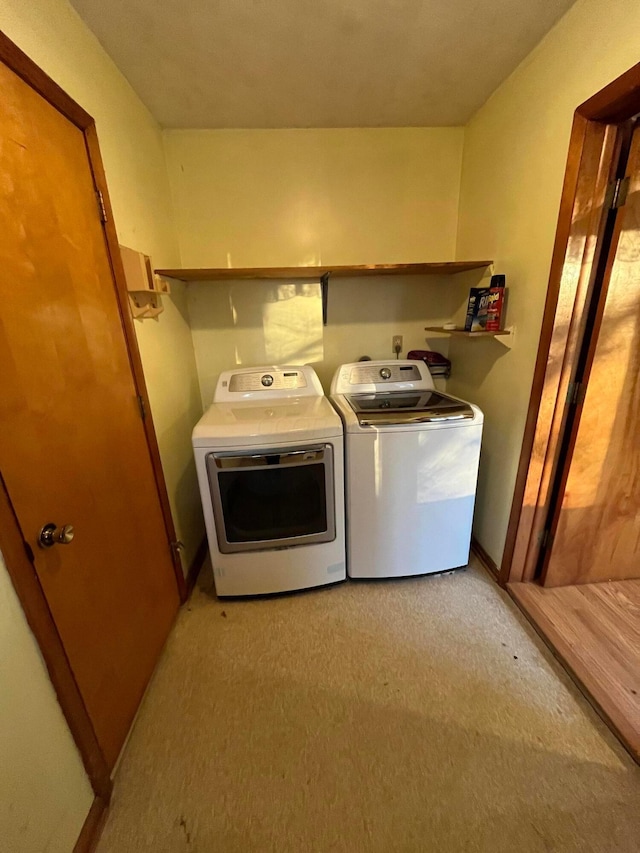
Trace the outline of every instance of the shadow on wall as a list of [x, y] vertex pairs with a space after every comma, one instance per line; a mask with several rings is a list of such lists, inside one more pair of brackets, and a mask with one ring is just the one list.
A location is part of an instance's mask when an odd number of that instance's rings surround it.
[[[510, 352], [510, 348], [501, 342], [500, 338], [485, 337], [476, 339], [464, 339], [464, 351], [459, 347], [454, 347], [458, 358], [464, 357], [464, 385], [465, 393], [470, 393], [482, 385], [496, 363]], [[452, 387], [452, 393], [456, 393]]]
[[[424, 326], [445, 323], [451, 316], [453, 301], [450, 277], [401, 276], [375, 277], [335, 278], [329, 284], [327, 325], [323, 327], [320, 286], [312, 283], [251, 281], [194, 283], [189, 285], [188, 294], [191, 325], [204, 406], [210, 403], [219, 371], [241, 365], [307, 362], [315, 367], [327, 391], [336, 368], [344, 362], [357, 361], [363, 354], [375, 359], [394, 358], [391, 343], [392, 335], [401, 334], [404, 339], [403, 357], [410, 349], [426, 349]], [[450, 342], [444, 336], [438, 343], [438, 349], [446, 356]]]
[[[234, 287], [230, 294], [231, 309], [236, 329], [253, 325], [258, 328], [262, 327], [264, 351], [264, 363], [283, 364], [315, 363], [323, 360], [322, 288], [319, 282], [265, 284], [258, 300], [249, 288]], [[249, 365], [254, 363], [255, 354], [251, 346], [246, 346], [243, 338], [239, 336], [236, 347], [236, 364]]]
[[199, 283], [190, 286], [190, 311], [193, 319], [191, 325], [204, 405], [210, 403], [218, 373], [222, 370], [251, 365], [317, 363], [323, 360], [322, 296], [319, 282], [270, 282], [243, 281], [227, 283]]

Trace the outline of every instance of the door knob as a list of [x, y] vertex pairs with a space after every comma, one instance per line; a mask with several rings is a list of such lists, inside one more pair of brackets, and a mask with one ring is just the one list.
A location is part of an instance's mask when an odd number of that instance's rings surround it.
[[74, 537], [74, 529], [72, 525], [68, 524], [59, 528], [53, 523], [47, 523], [41, 530], [38, 537], [38, 542], [41, 547], [45, 548], [49, 548], [56, 544], [61, 544], [65, 545], [70, 544]]

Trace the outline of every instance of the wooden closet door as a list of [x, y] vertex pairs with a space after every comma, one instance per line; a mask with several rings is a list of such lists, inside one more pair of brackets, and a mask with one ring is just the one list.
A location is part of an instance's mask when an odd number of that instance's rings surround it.
[[[6, 66], [0, 63], [0, 299], [0, 471], [41, 586], [108, 767], [114, 765], [178, 609], [178, 595], [166, 529], [139, 406], [83, 132]], [[39, 532], [45, 524], [74, 525], [73, 541], [44, 548], [39, 545]]]
[[571, 456], [555, 532], [543, 580], [545, 587], [640, 577], [640, 132], [637, 128], [633, 135], [627, 169], [629, 181], [626, 203], [618, 212], [619, 239], [613, 247], [595, 329], [595, 349], [574, 447]]

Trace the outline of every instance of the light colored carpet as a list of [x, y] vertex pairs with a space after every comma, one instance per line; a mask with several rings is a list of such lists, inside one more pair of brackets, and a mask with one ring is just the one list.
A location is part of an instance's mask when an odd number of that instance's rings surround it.
[[246, 853], [253, 851], [359, 853], [488, 851], [492, 853], [638, 851], [640, 845], [640, 771], [586, 703], [504, 593], [481, 570], [474, 568], [438, 577], [375, 583], [352, 583], [321, 591], [265, 600], [220, 602], [211, 594], [207, 573], [179, 618], [141, 710], [116, 780], [113, 803], [98, 851], [104, 853]]

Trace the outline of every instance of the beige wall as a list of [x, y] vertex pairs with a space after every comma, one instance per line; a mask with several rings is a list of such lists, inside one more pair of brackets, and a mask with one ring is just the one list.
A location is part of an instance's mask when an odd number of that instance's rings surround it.
[[579, 0], [469, 123], [466, 130], [461, 192], [457, 258], [494, 257], [496, 272], [506, 272], [509, 290], [508, 323], [517, 326], [511, 350], [494, 341], [453, 341], [451, 355], [459, 367], [449, 387], [453, 392], [472, 398], [486, 411], [485, 430], [475, 527], [476, 535], [495, 562], [501, 561], [538, 342], [572, 118], [576, 107], [639, 60], [640, 4], [635, 0], [604, 3], [599, 0]]
[[192, 337], [189, 323], [186, 285], [179, 282], [171, 282], [171, 297], [162, 296], [164, 311], [158, 318], [135, 322], [149, 396], [177, 537], [185, 546], [181, 557], [185, 574], [204, 536], [204, 527], [191, 441], [191, 432], [202, 412]]
[[[460, 128], [390, 128], [380, 129], [169, 131], [165, 137], [183, 266], [259, 266], [374, 263], [449, 260], [454, 258], [463, 133]], [[326, 388], [337, 365], [365, 354], [375, 358], [392, 357], [391, 335], [403, 334], [406, 350], [425, 347], [423, 325], [448, 319], [451, 308], [449, 281], [423, 278], [367, 278], [356, 280], [334, 279], [330, 284], [329, 323], [323, 330], [324, 358], [315, 364]], [[189, 307], [203, 403], [209, 405], [218, 371], [240, 364], [268, 364], [263, 316], [274, 284], [240, 282], [189, 284]], [[447, 338], [438, 340], [439, 350], [447, 352]]]
[[387, 263], [454, 259], [463, 129], [459, 128], [384, 128], [374, 129], [167, 131], [165, 137], [183, 267], [217, 267]]
[[93, 794], [77, 750], [59, 706], [36, 642], [29, 628], [0, 554], [0, 769], [0, 849], [17, 853], [71, 853], [93, 800]]

